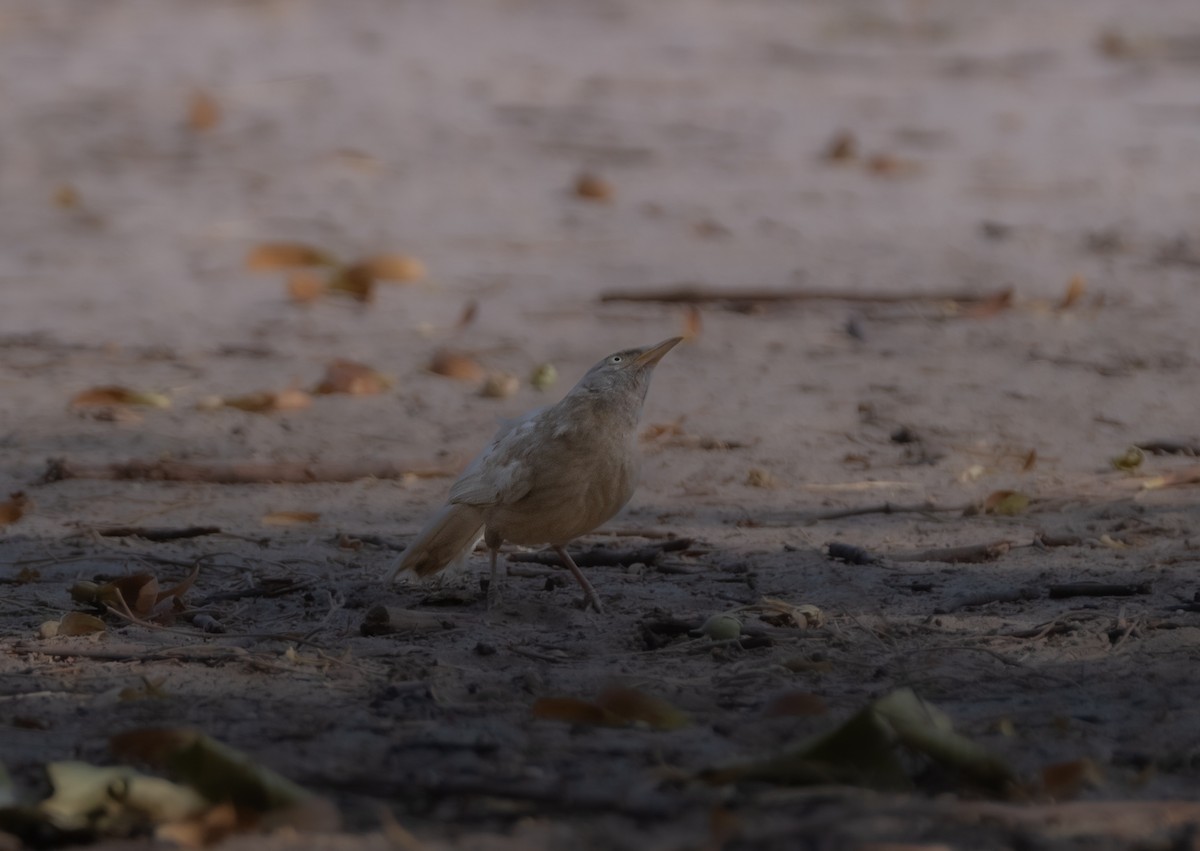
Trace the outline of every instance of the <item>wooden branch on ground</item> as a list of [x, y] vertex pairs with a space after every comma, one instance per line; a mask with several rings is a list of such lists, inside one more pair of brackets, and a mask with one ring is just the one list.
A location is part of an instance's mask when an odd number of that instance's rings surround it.
[[1117, 584], [1086, 581], [1076, 583], [1058, 584], [1049, 586], [1048, 592], [1051, 599], [1059, 599], [1083, 596], [1089, 597], [1145, 595], [1152, 593], [1152, 582]]
[[152, 542], [164, 542], [210, 535], [220, 534], [222, 530], [217, 526], [163, 527], [150, 527], [120, 526], [98, 528], [93, 531], [102, 537], [139, 537]]
[[841, 509], [811, 516], [805, 521], [809, 524], [824, 521], [874, 514], [923, 513], [950, 512], [963, 512], [970, 506], [941, 506], [928, 502], [917, 504], [903, 504], [883, 503], [848, 509]]
[[1151, 440], [1134, 444], [1134, 446], [1144, 452], [1156, 455], [1175, 455], [1196, 456], [1200, 455], [1200, 444], [1174, 440]]
[[1012, 545], [1010, 541], [1002, 540], [989, 543], [947, 548], [935, 548], [912, 553], [889, 556], [893, 561], [910, 562], [931, 561], [953, 563], [977, 563], [995, 560], [1008, 552]]
[[798, 290], [716, 289], [685, 285], [656, 291], [636, 290], [616, 290], [602, 293], [599, 299], [602, 303], [622, 302], [682, 304], [723, 304], [727, 305], [766, 304], [830, 301], [875, 304], [942, 303], [949, 302], [961, 305], [974, 305], [994, 302], [1011, 293], [1011, 289], [985, 293], [960, 291], [941, 292], [861, 293], [835, 290], [803, 289]]
[[1022, 589], [1009, 589], [971, 594], [949, 601], [944, 607], [940, 607], [934, 610], [934, 614], [950, 614], [961, 609], [986, 605], [997, 602], [1013, 602], [1036, 599], [1040, 596], [1036, 590], [1026, 588]]
[[[677, 538], [635, 549], [621, 550], [600, 547], [578, 553], [571, 553], [572, 558], [579, 567], [620, 566], [629, 566], [635, 564], [654, 565], [661, 553], [685, 550], [691, 546], [692, 538]], [[509, 562], [531, 563], [549, 566], [561, 566], [561, 561], [556, 553], [551, 551], [541, 551], [528, 553], [511, 553], [508, 557]]]
[[136, 460], [106, 464], [77, 464], [64, 459], [48, 459], [46, 470], [38, 483], [45, 484], [71, 479], [162, 481], [228, 484], [259, 484], [276, 483], [299, 484], [326, 482], [349, 482], [364, 479], [395, 479], [411, 476], [422, 478], [449, 477], [460, 472], [456, 467], [414, 464], [374, 463], [348, 463], [344, 464], [291, 462], [198, 463], [177, 461], [144, 461]]
[[168, 661], [207, 663], [251, 658], [249, 652], [241, 647], [219, 647], [208, 645], [185, 645], [152, 649], [137, 645], [119, 646], [109, 646], [101, 648], [73, 646], [65, 647], [21, 643], [11, 648], [11, 652], [24, 655], [42, 655], [58, 658], [76, 657], [104, 661], [124, 662], [133, 661], [141, 662]]

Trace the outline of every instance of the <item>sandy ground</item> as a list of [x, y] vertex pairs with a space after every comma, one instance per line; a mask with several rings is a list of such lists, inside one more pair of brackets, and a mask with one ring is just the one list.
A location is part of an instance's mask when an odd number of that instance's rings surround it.
[[[0, 540], [0, 741], [9, 771], [32, 784], [50, 759], [107, 761], [106, 736], [148, 724], [194, 724], [341, 805], [349, 833], [321, 840], [336, 848], [392, 847], [378, 831], [382, 809], [433, 847], [862, 848], [885, 840], [979, 848], [1170, 847], [1195, 825], [1060, 828], [967, 816], [935, 785], [912, 797], [699, 784], [688, 777], [711, 765], [767, 754], [829, 728], [890, 689], [910, 686], [1013, 765], [1035, 800], [1047, 765], [1089, 758], [1103, 778], [1077, 791], [1083, 802], [1189, 799], [1200, 779], [1200, 614], [1182, 608], [1198, 590], [1195, 489], [1140, 489], [1143, 478], [1188, 466], [1188, 458], [1150, 456], [1134, 476], [1109, 464], [1133, 442], [1196, 437], [1200, 173], [1200, 23], [1190, 0], [1154, 2], [573, 2], [38, 2], [0, 7], [0, 234], [0, 491], [26, 491], [34, 505]], [[602, 354], [678, 334], [689, 323], [683, 306], [598, 301], [609, 290], [651, 291], [681, 285], [748, 291], [804, 289], [899, 296], [897, 303], [813, 301], [740, 311], [705, 305], [698, 335], [660, 365], [645, 422], [679, 427], [648, 442], [643, 484], [626, 512], [579, 546], [644, 546], [636, 533], [692, 538], [691, 548], [646, 565], [591, 570], [609, 616], [582, 612], [555, 570], [509, 578], [507, 604], [487, 613], [473, 572], [436, 589], [380, 584], [389, 561], [447, 491], [448, 478], [363, 479], [349, 483], [233, 485], [84, 480], [37, 484], [49, 457], [88, 465], [130, 460], [456, 466], [480, 447], [497, 421], [558, 396]], [[203, 569], [187, 599], [222, 622], [225, 636], [112, 623], [103, 637], [38, 639], [38, 626], [72, 609], [74, 581], [148, 571], [171, 583], [199, 560]], [[305, 241], [344, 258], [404, 250], [429, 265], [425, 282], [381, 288], [374, 302], [289, 303], [281, 275], [246, 271], [247, 251], [271, 240]], [[592, 696], [614, 682], [661, 695], [694, 718], [685, 730], [595, 729], [530, 717], [539, 696]], [[820, 628], [769, 630], [767, 646], [745, 649], [647, 633], [647, 622], [691, 620], [753, 604], [765, 596], [820, 608]], [[319, 397], [309, 409], [273, 414], [196, 410], [204, 398], [311, 385], [337, 357], [358, 359], [396, 379], [382, 395]], [[559, 384], [497, 400], [424, 369], [442, 345], [524, 378], [540, 362], [555, 364]], [[172, 407], [114, 414], [68, 408], [77, 392], [111, 383], [167, 394]], [[883, 504], [970, 507], [1005, 489], [1033, 498], [1016, 516], [942, 511], [819, 518], [823, 513]], [[446, 629], [365, 638], [359, 626], [376, 603], [436, 613]], [[99, 527], [218, 525], [222, 534], [167, 543], [97, 536]], [[985, 563], [898, 560], [906, 552], [1002, 541], [1010, 548]], [[1135, 596], [1050, 599], [1049, 585], [1090, 580], [1142, 585]], [[820, 697], [825, 715], [767, 718], [772, 699], [795, 691]], [[1009, 290], [1004, 310], [921, 301], [919, 295]], [[206, 130], [188, 124], [188, 100], [200, 89], [220, 104], [220, 121]], [[576, 198], [571, 186], [586, 169], [612, 184], [607, 203]], [[848, 565], [825, 556], [829, 541], [865, 547], [882, 561]], [[319, 512], [308, 526], [264, 526], [273, 511]], [[852, 134], [855, 156], [834, 163], [823, 157], [837, 133]], [[121, 699], [146, 678], [160, 684], [157, 698]], [[1074, 305], [1057, 308], [1074, 277], [1086, 284]], [[281, 837], [270, 847], [317, 847], [312, 837]], [[272, 586], [278, 596], [207, 597]], [[454, 327], [471, 300], [475, 322]]]

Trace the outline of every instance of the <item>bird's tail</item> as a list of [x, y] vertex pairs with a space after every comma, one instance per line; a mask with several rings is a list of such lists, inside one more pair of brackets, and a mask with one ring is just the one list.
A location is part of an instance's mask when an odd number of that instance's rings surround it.
[[432, 517], [417, 536], [402, 553], [387, 578], [387, 583], [391, 583], [401, 571], [410, 570], [422, 577], [439, 572], [458, 559], [465, 558], [474, 548], [482, 534], [484, 525], [483, 513], [476, 507], [459, 504], [447, 504]]

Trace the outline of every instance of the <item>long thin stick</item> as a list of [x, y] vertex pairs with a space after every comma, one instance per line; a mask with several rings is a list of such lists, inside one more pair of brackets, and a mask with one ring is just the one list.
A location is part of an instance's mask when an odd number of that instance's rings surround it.
[[165, 481], [234, 484], [349, 482], [367, 478], [394, 479], [410, 476], [421, 478], [450, 477], [460, 472], [457, 468], [425, 464], [366, 463], [349, 463], [345, 464], [286, 462], [197, 463], [173, 461], [145, 461], [135, 460], [105, 464], [76, 464], [64, 459], [50, 459], [40, 483], [49, 483], [70, 479]]

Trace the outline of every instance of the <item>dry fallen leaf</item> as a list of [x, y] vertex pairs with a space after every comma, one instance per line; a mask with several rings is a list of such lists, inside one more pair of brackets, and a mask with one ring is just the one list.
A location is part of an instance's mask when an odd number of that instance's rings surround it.
[[796, 691], [789, 691], [772, 698], [763, 709], [763, 715], [767, 717], [820, 716], [828, 713], [828, 706], [820, 696], [808, 692]]
[[1139, 468], [1145, 459], [1145, 454], [1143, 450], [1136, 446], [1130, 446], [1124, 453], [1111, 459], [1112, 466], [1116, 469], [1127, 472], [1132, 472]]
[[533, 703], [532, 712], [535, 717], [572, 723], [600, 726], [627, 726], [638, 724], [658, 730], [673, 730], [687, 725], [690, 721], [687, 715], [664, 700], [629, 688], [615, 687], [604, 690], [593, 702], [572, 698], [541, 698]]
[[113, 608], [118, 611], [142, 617], [152, 613], [159, 599], [159, 587], [156, 577], [149, 574], [137, 574], [132, 576], [122, 577], [104, 584], [97, 589], [97, 601]]
[[426, 265], [417, 258], [404, 254], [395, 253], [376, 255], [365, 259], [358, 264], [366, 273], [375, 279], [402, 283], [418, 281], [424, 278], [427, 273]]
[[689, 341], [698, 338], [702, 329], [701, 313], [698, 307], [694, 305], [689, 305], [684, 316], [682, 338]]
[[370, 269], [363, 264], [357, 263], [339, 268], [331, 275], [328, 285], [329, 292], [346, 295], [362, 303], [370, 303], [373, 299], [376, 280]]
[[824, 159], [831, 162], [846, 162], [854, 159], [857, 155], [857, 141], [854, 135], [848, 131], [840, 131], [829, 142], [823, 155]]
[[61, 184], [56, 189], [53, 196], [53, 200], [56, 206], [65, 210], [73, 210], [81, 207], [81, 197], [77, 189], [70, 184]]
[[879, 176], [893, 178], [913, 175], [921, 171], [921, 164], [915, 161], [898, 157], [884, 153], [873, 156], [867, 160], [866, 167], [872, 173]]
[[264, 515], [261, 519], [262, 524], [273, 526], [290, 526], [316, 523], [320, 518], [320, 513], [303, 511], [276, 511]]
[[1077, 275], [1071, 278], [1063, 298], [1058, 305], [1058, 310], [1067, 310], [1077, 303], [1082, 297], [1086, 288], [1085, 280], [1081, 276]]
[[246, 259], [246, 267], [252, 271], [270, 271], [303, 267], [324, 266], [332, 265], [333, 261], [330, 255], [314, 247], [300, 243], [279, 242], [281, 243], [263, 243], [251, 250]]
[[493, 372], [488, 374], [480, 390], [480, 395], [487, 398], [507, 398], [516, 394], [520, 387], [520, 380], [514, 375], [502, 372]]
[[966, 318], [977, 319], [983, 319], [990, 318], [1007, 310], [1013, 306], [1013, 292], [1011, 288], [995, 294], [982, 301], [969, 305], [963, 309], [961, 315]]
[[325, 294], [326, 288], [325, 281], [320, 277], [308, 271], [301, 270], [292, 272], [288, 276], [286, 282], [288, 296], [294, 302], [300, 304], [311, 303], [319, 299]]
[[769, 489], [779, 487], [780, 481], [771, 473], [761, 468], [755, 468], [749, 469], [745, 483], [749, 486]]
[[558, 377], [557, 371], [553, 364], [549, 363], [544, 363], [537, 366], [531, 374], [530, 381], [531, 386], [536, 390], [540, 392], [544, 392], [554, 385]]
[[1042, 788], [1047, 794], [1057, 800], [1068, 800], [1075, 797], [1086, 788], [1103, 786], [1103, 775], [1099, 766], [1091, 760], [1086, 758], [1066, 762], [1056, 763], [1045, 767], [1041, 773]]
[[1147, 490], [1178, 486], [1200, 484], [1200, 467], [1195, 466], [1147, 479], [1142, 484], [1142, 488]]
[[576, 197], [597, 202], [609, 202], [613, 196], [613, 189], [610, 183], [599, 176], [589, 173], [581, 173], [576, 179], [574, 190]]
[[170, 407], [170, 399], [162, 394], [133, 390], [122, 386], [111, 385], [92, 388], [77, 394], [70, 402], [71, 407], [88, 407], [134, 405], [164, 408]]
[[391, 385], [391, 379], [362, 363], [346, 359], [336, 359], [328, 365], [324, 375], [313, 391], [316, 394], [374, 395], [386, 391]]
[[621, 726], [622, 722], [594, 703], [574, 698], [551, 698], [539, 698], [534, 703], [531, 710], [534, 717], [577, 724], [586, 724], [596, 726]]
[[[309, 407], [312, 402], [311, 396], [303, 391], [292, 389], [278, 392], [264, 391], [236, 397], [218, 397], [219, 404], [215, 407], [228, 407], [252, 413], [270, 413], [299, 410]], [[209, 407], [213, 400], [204, 400], [208, 403], [203, 407]]]
[[428, 370], [435, 374], [459, 380], [473, 382], [481, 382], [486, 376], [484, 369], [474, 358], [466, 354], [442, 349], [435, 352], [428, 366]]
[[30, 507], [30, 502], [27, 496], [21, 491], [11, 493], [7, 501], [0, 503], [0, 527], [14, 523], [21, 519]]
[[102, 632], [106, 630], [106, 624], [98, 617], [80, 612], [68, 612], [61, 617], [58, 623], [56, 634], [60, 636], [79, 636]]
[[1036, 449], [1030, 449], [1028, 453], [1024, 457], [1021, 469], [1021, 472], [1029, 472], [1035, 468], [1038, 458]]
[[455, 330], [462, 330], [470, 326], [476, 320], [478, 313], [478, 302], [472, 299], [465, 305], [461, 314], [455, 325]]
[[196, 132], [204, 132], [212, 129], [220, 123], [221, 117], [221, 110], [219, 104], [213, 96], [204, 90], [196, 90], [191, 94], [188, 104], [187, 124], [190, 129]]
[[1030, 498], [1025, 494], [1017, 491], [1007, 490], [997, 490], [987, 496], [984, 501], [982, 507], [983, 513], [1004, 516], [1013, 516], [1024, 512], [1030, 504]]

